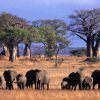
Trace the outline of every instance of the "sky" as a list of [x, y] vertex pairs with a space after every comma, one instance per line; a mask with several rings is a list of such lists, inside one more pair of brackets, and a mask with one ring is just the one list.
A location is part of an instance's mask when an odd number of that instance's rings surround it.
[[[99, 8], [100, 6], [100, 0], [0, 0], [0, 13], [2, 12], [6, 12], [11, 13], [20, 17], [27, 19], [29, 21], [31, 21], [41, 19], [61, 19], [65, 21], [66, 23], [70, 23], [70, 19], [67, 17], [71, 14], [74, 13], [75, 10], [84, 9], [90, 9]], [[72, 41], [71, 45], [72, 43], [71, 47], [85, 47], [85, 45], [84, 41], [80, 40], [79, 38], [74, 36], [74, 37], [71, 38], [71, 43]]]

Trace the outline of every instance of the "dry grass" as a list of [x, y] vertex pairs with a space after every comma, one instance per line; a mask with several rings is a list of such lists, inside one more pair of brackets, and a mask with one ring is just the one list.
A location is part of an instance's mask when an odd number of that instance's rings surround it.
[[[9, 62], [7, 57], [0, 60], [0, 75], [2, 75], [3, 71], [7, 69], [12, 69], [24, 74], [28, 71], [28, 70], [37, 68], [42, 69], [43, 69], [47, 70], [49, 74], [51, 79], [50, 85], [50, 89], [48, 92], [47, 90], [43, 91], [39, 91], [32, 89], [34, 90], [24, 90], [24, 91], [16, 89], [12, 91], [4, 90], [0, 90], [0, 100], [95, 100], [93, 99], [98, 100], [100, 99], [100, 91], [97, 90], [93, 91], [94, 90], [88, 91], [78, 91], [80, 90], [74, 91], [62, 91], [60, 88], [60, 84], [63, 77], [67, 76], [70, 72], [79, 70], [78, 69], [78, 68], [83, 67], [85, 68], [84, 73], [85, 77], [87, 75], [91, 75], [91, 72], [96, 69], [100, 69], [100, 63], [94, 64], [87, 64], [86, 62], [82, 62], [87, 58], [85, 57], [79, 57], [69, 56], [65, 57], [60, 57], [58, 58], [63, 58], [64, 60], [63, 64], [59, 65], [59, 67], [57, 68], [55, 68], [54, 63], [53, 61], [49, 61], [44, 58], [39, 58], [37, 62], [34, 62], [32, 58], [31, 62], [27, 57], [25, 58], [22, 57], [17, 59], [14, 63]], [[15, 86], [16, 88], [16, 85]]]

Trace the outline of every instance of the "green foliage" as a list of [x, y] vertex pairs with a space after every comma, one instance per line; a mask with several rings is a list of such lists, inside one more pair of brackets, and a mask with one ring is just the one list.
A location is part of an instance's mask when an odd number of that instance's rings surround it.
[[71, 53], [72, 55], [77, 56], [82, 56], [86, 55], [86, 49], [85, 48], [81, 48], [81, 49], [72, 50]]
[[31, 27], [28, 31], [28, 35], [27, 33], [24, 39], [24, 42], [30, 44], [32, 43], [30, 42], [39, 42], [41, 37], [37, 28], [35, 28]]
[[62, 49], [63, 49], [67, 46], [68, 46], [70, 42], [65, 38], [67, 37], [62, 36], [64, 35], [58, 34], [57, 33], [54, 28], [53, 26], [47, 26], [49, 25], [40, 27], [39, 28], [40, 31], [39, 32], [41, 36], [41, 40], [40, 40], [45, 46], [46, 50], [45, 54], [46, 52], [46, 56], [47, 55], [50, 57], [56, 54], [58, 54], [58, 52]]
[[4, 38], [3, 39], [4, 43], [7, 44], [10, 42], [11, 39], [13, 43], [14, 42], [15, 45], [21, 41], [26, 37], [27, 37], [28, 33], [28, 31], [24, 29], [16, 27], [10, 27], [6, 28], [4, 32], [6, 34], [3, 34]]

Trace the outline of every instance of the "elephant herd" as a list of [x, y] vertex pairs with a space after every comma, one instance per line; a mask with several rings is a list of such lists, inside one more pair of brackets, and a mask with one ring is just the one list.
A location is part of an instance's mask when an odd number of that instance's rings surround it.
[[[23, 74], [19, 73], [17, 73], [17, 72], [12, 70], [8, 70], [4, 71], [3, 75], [5, 80], [6, 85], [6, 89], [12, 90], [13, 88], [14, 90], [14, 83], [16, 83], [18, 88], [21, 89], [29, 88], [33, 88], [33, 85], [35, 85], [35, 89], [44, 89], [44, 85], [47, 85], [47, 89], [49, 89], [49, 85], [50, 79], [47, 72], [48, 71], [42, 70], [34, 69], [36, 70], [31, 70], [27, 71], [25, 77]], [[2, 77], [0, 77], [0, 85], [2, 85], [3, 79], [2, 81]]]
[[[19, 90], [20, 89], [24, 89], [33, 88], [34, 85], [35, 89], [44, 90], [45, 86], [46, 87], [48, 91], [49, 89], [50, 78], [49, 76], [47, 72], [48, 71], [42, 70], [37, 69], [33, 70], [34, 69], [27, 71], [25, 75], [24, 75], [20, 73], [15, 72], [17, 71], [11, 70], [7, 70], [3, 72], [3, 76], [5, 80], [6, 85], [6, 89], [12, 90], [13, 88], [14, 90], [14, 83], [16, 83]], [[64, 90], [66, 89], [71, 90], [76, 90], [77, 88], [77, 87], [81, 90], [90, 90], [91, 88], [95, 89], [96, 84], [98, 84], [98, 89], [100, 89], [100, 70], [94, 70], [91, 75], [91, 77], [87, 76], [83, 79], [82, 80], [82, 76], [80, 72], [74, 72], [70, 73], [67, 77], [63, 78], [61, 84], [61, 89]], [[0, 86], [2, 86], [3, 81], [1, 76], [0, 78]]]
[[76, 89], [79, 85], [79, 89], [82, 90], [88, 90], [92, 89], [90, 88], [95, 89], [95, 86], [98, 85], [98, 89], [100, 89], [100, 70], [94, 70], [91, 75], [91, 77], [87, 76], [83, 78], [85, 79], [82, 79], [81, 73], [77, 72], [74, 72], [70, 73], [68, 77], [63, 78], [62, 82], [61, 83], [61, 89], [67, 89], [76, 90]]

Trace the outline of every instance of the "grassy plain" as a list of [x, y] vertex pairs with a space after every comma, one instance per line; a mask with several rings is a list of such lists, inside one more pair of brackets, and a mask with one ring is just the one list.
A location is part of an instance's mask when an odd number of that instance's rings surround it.
[[[23, 57], [17, 58], [17, 59], [14, 63], [10, 62], [9, 62], [7, 57], [0, 59], [0, 73], [1, 77], [4, 71], [4, 70], [9, 69], [15, 70], [20, 73], [23, 73], [25, 75], [26, 72], [31, 69], [44, 69], [48, 71], [51, 80], [50, 83], [50, 89], [49, 91], [45, 90], [40, 91], [38, 90], [33, 89], [25, 90], [19, 90], [16, 88], [16, 84], [14, 84], [15, 89], [11, 91], [6, 90], [4, 89], [0, 89], [0, 100], [100, 100], [100, 90], [95, 90], [85, 91], [81, 91], [77, 89], [76, 91], [67, 90], [62, 91], [60, 88], [61, 80], [70, 73], [74, 71], [78, 71], [79, 68], [82, 67], [86, 70], [83, 71], [85, 77], [86, 76], [90, 76], [93, 70], [98, 69], [100, 69], [100, 63], [98, 63], [94, 64], [85, 62], [83, 61], [87, 58], [86, 57], [82, 57], [68, 56], [61, 56], [58, 58], [63, 58], [64, 60], [64, 62], [57, 67], [59, 68], [55, 68], [53, 59], [52, 61], [48, 61], [47, 58], [38, 58], [37, 61], [34, 62], [34, 59], [29, 60], [29, 58], [27, 57]], [[4, 85], [5, 88], [5, 83], [3, 83]]]

